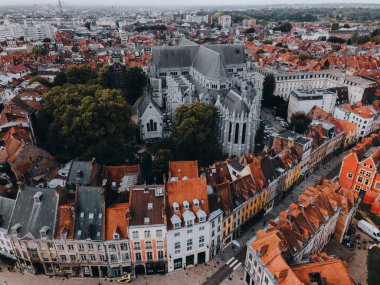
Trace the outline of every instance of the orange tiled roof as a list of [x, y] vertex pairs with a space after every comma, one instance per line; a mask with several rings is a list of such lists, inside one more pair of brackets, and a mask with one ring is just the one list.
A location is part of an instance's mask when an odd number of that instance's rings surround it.
[[352, 285], [356, 284], [353, 280], [349, 274], [348, 269], [347, 263], [343, 261], [336, 258], [331, 259], [325, 254], [322, 258], [318, 256], [313, 256], [313, 262], [292, 266], [292, 270], [296, 275], [301, 282], [306, 285], [311, 285], [315, 283], [311, 281], [310, 273], [319, 273], [325, 285], [336, 285], [343, 284]]
[[71, 241], [74, 237], [75, 225], [75, 207], [74, 207], [70, 204], [59, 205], [59, 209], [58, 224], [55, 239], [60, 239], [62, 234], [66, 231], [66, 238]]
[[169, 163], [169, 167], [170, 177], [177, 177], [181, 179], [186, 176], [188, 178], [198, 178], [199, 176], [198, 165], [197, 161], [170, 161]]
[[106, 240], [113, 240], [113, 234], [118, 232], [120, 239], [124, 239], [128, 238], [128, 220], [126, 214], [129, 207], [129, 203], [117, 203], [109, 206], [106, 210], [106, 217], [105, 221], [106, 230], [105, 234]]

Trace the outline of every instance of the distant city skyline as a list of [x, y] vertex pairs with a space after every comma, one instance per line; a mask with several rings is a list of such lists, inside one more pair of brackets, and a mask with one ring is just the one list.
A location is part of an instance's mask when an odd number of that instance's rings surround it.
[[[378, 0], [319, 0], [315, 1], [293, 0], [289, 0], [285, 3], [281, 0], [269, 0], [264, 2], [256, 0], [251, 1], [247, 0], [236, 0], [232, 2], [231, 0], [194, 0], [189, 3], [189, 1], [176, 1], [175, 6], [173, 4], [173, 0], [83, 0], [79, 1], [75, 0], [63, 0], [61, 5], [66, 6], [95, 5], [108, 6], [106, 5], [121, 6], [166, 6], [170, 5], [176, 7], [185, 6], [225, 6], [248, 5], [252, 6], [257, 5], [276, 5], [299, 4], [307, 5], [324, 4], [354, 4], [358, 3], [367, 4], [380, 4]], [[37, 4], [44, 5], [48, 4], [53, 5], [57, 5], [59, 0], [12, 0], [11, 2], [5, 1], [0, 1], [0, 6], [21, 5], [33, 5]]]

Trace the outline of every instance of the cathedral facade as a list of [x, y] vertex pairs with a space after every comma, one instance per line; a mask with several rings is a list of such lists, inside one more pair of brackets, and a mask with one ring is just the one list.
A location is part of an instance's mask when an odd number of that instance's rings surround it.
[[260, 123], [260, 118], [262, 91], [262, 79], [247, 71], [247, 64], [243, 45], [220, 44], [216, 45], [199, 45], [182, 38], [178, 46], [154, 47], [152, 51], [152, 58], [149, 68], [150, 81], [156, 86], [162, 86], [159, 92], [155, 91], [152, 99], [162, 111], [170, 120], [175, 121], [175, 111], [181, 105], [199, 101], [216, 106], [218, 110], [218, 139], [222, 151], [226, 154], [239, 156], [253, 149], [256, 133]]

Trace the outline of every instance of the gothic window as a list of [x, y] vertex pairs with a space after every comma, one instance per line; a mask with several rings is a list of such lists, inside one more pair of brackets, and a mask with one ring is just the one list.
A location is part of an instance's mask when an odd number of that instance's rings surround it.
[[239, 123], [236, 123], [235, 136], [234, 143], [237, 144], [238, 143], [239, 135]]
[[242, 135], [242, 144], [245, 144], [246, 128], [246, 123], [243, 124]]
[[231, 140], [232, 127], [232, 123], [230, 121], [229, 128], [229, 133], [228, 142], [232, 141]]
[[147, 132], [150, 132], [157, 131], [157, 123], [155, 122], [153, 122], [152, 118], [147, 124]]

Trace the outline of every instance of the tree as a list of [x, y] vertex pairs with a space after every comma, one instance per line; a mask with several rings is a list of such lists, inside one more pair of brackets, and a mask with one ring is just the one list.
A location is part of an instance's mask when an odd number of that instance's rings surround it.
[[308, 53], [304, 51], [300, 51], [298, 54], [299, 59], [302, 61], [303, 61], [309, 58], [309, 54]]
[[126, 98], [128, 103], [132, 105], [136, 102], [138, 98], [142, 95], [145, 88], [147, 84], [147, 78], [142, 69], [138, 67], [131, 67], [126, 69]]
[[256, 30], [252, 27], [251, 27], [245, 30], [246, 35], [247, 34], [254, 33], [255, 31]]
[[74, 67], [69, 68], [66, 73], [67, 78], [67, 82], [73, 84], [84, 84], [92, 80], [97, 78], [97, 74], [96, 71], [89, 66], [85, 65], [82, 66]]
[[378, 35], [377, 35], [371, 38], [371, 41], [375, 43], [376, 44], [380, 44], [380, 34]]
[[289, 127], [295, 131], [296, 132], [301, 134], [305, 132], [311, 122], [311, 121], [306, 115], [304, 112], [296, 112], [292, 114], [290, 123]]
[[273, 103], [274, 91], [276, 87], [276, 83], [274, 75], [271, 73], [265, 76], [263, 84], [263, 106], [266, 107], [272, 107], [273, 105]]
[[369, 40], [370, 42], [370, 40], [369, 36], [366, 35], [360, 36], [356, 34], [352, 37], [352, 41], [355, 43], [359, 44], [359, 45], [367, 43]]
[[328, 42], [335, 43], [344, 43], [347, 42], [343, 39], [339, 37], [334, 36], [330, 36], [327, 40]]
[[91, 23], [89, 22], [87, 22], [84, 24], [87, 29], [90, 30], [91, 28]]
[[339, 29], [339, 23], [335, 22], [331, 24], [331, 30], [334, 31]]
[[350, 28], [350, 25], [346, 23], [346, 24], [343, 25], [343, 28], [347, 28], [346, 29]]
[[220, 158], [220, 153], [217, 142], [217, 110], [215, 106], [209, 105], [199, 102], [195, 102], [188, 105], [183, 105], [176, 110], [175, 121], [172, 128], [172, 141], [173, 141], [177, 159], [192, 160], [198, 159], [201, 165], [207, 165]]
[[49, 88], [53, 87], [53, 84], [50, 82], [45, 78], [38, 76], [31, 78], [29, 82], [31, 83], [36, 82], [38, 82], [45, 86]]
[[374, 37], [380, 35], [380, 28], [379, 28], [377, 29], [376, 29], [372, 32], [371, 37]]
[[143, 176], [143, 181], [146, 183], [152, 183], [153, 181], [152, 160], [152, 156], [147, 152], [143, 152], [141, 155], [140, 162], [141, 168], [141, 172]]
[[54, 79], [53, 85], [56, 86], [61, 86], [65, 84], [66, 82], [67, 84], [67, 77], [65, 72], [60, 72], [58, 73], [57, 73]]
[[122, 164], [127, 156], [127, 151], [133, 143], [132, 141], [136, 127], [131, 120], [131, 108], [127, 103], [119, 90], [104, 89], [99, 85], [84, 85], [80, 84], [76, 85], [67, 84], [61, 87], [54, 87], [46, 96], [42, 104], [42, 109], [37, 120], [37, 132], [39, 136], [39, 140], [52, 154], [56, 155], [57, 159], [63, 161], [78, 157], [82, 159], [90, 159], [94, 156], [100, 163], [113, 164]]
[[174, 159], [174, 155], [172, 151], [169, 149], [160, 149], [155, 153], [153, 161], [153, 173], [156, 179], [156, 183], [162, 183], [163, 181], [163, 174], [167, 175], [169, 162], [170, 161]]
[[292, 24], [290, 22], [286, 22], [284, 23], [279, 23], [281, 24], [277, 26], [273, 29], [275, 30], [279, 30], [284, 33], [286, 33], [290, 32], [292, 28]]

